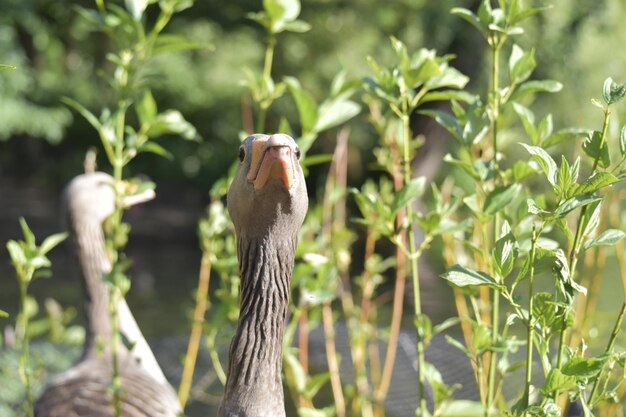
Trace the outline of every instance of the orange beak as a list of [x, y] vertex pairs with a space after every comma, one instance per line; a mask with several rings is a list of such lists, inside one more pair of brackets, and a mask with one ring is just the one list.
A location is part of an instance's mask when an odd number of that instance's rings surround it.
[[295, 182], [295, 171], [293, 154], [293, 150], [289, 143], [276, 136], [271, 136], [268, 138], [259, 138], [252, 143], [252, 156], [250, 170], [248, 174], [247, 179], [252, 182], [256, 190], [262, 189], [270, 180], [275, 178], [280, 179], [287, 190], [291, 189]]

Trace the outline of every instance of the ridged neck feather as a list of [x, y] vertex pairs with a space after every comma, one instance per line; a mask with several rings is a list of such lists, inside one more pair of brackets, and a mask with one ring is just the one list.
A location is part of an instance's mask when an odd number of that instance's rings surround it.
[[282, 343], [288, 310], [291, 277], [297, 240], [296, 236], [285, 240], [277, 240], [268, 237], [248, 240], [239, 238], [238, 243], [238, 252], [241, 280], [240, 289], [241, 303], [237, 331], [230, 348], [228, 375], [220, 416], [257, 417], [280, 417], [285, 415], [283, 392], [281, 377], [282, 353]]

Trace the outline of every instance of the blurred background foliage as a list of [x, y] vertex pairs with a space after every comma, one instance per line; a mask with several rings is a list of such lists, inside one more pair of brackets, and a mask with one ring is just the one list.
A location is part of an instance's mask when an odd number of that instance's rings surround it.
[[[91, 109], [101, 108], [109, 100], [100, 73], [109, 63], [104, 59], [108, 48], [105, 35], [93, 32], [87, 20], [81, 17], [78, 7], [93, 7], [92, 1], [4, 0], [0, 20], [0, 56], [3, 63], [17, 66], [19, 70], [3, 72], [0, 81], [0, 176], [58, 186], [80, 171], [85, 150], [99, 140], [90, 126], [61, 103], [61, 96], [71, 97]], [[241, 85], [245, 68], [258, 68], [262, 65], [265, 36], [262, 27], [246, 18], [247, 13], [261, 10], [261, 1], [228, 2], [209, 0], [196, 3], [192, 8], [176, 16], [167, 30], [184, 36], [208, 47], [190, 53], [173, 51], [154, 60], [153, 69], [160, 77], [153, 94], [163, 108], [177, 108], [195, 125], [204, 140], [200, 143], [165, 142], [165, 147], [175, 155], [173, 163], [166, 163], [151, 155], [141, 156], [133, 168], [158, 180], [191, 182], [206, 189], [228, 169], [239, 131], [248, 128], [250, 103]], [[405, 42], [409, 50], [425, 47], [457, 55], [452, 64], [471, 77], [470, 90], [480, 91], [484, 86], [488, 66], [480, 36], [449, 13], [451, 7], [459, 6], [475, 9], [477, 2], [465, 0], [399, 0], [388, 2], [373, 0], [341, 1], [314, 0], [303, 2], [301, 18], [311, 24], [312, 29], [305, 34], [283, 33], [275, 56], [274, 71], [277, 77], [297, 75], [303, 87], [321, 100], [336, 73], [344, 69], [351, 78], [368, 74], [366, 56], [376, 56], [383, 65], [392, 57], [387, 37], [392, 34]], [[560, 80], [565, 86], [560, 94], [539, 96], [539, 109], [551, 111], [558, 125], [590, 126], [600, 117], [577, 98], [594, 96], [594, 88], [608, 75], [618, 79], [626, 66], [626, 54], [619, 54], [626, 40], [623, 22], [626, 17], [626, 7], [621, 0], [553, 0], [553, 11], [536, 15], [526, 25], [528, 46], [537, 45], [538, 77]], [[363, 181], [364, 167], [373, 160], [370, 150], [375, 143], [375, 135], [361, 117], [353, 120], [351, 179], [358, 185]], [[270, 111], [269, 131], [278, 129], [279, 114], [295, 121], [297, 114], [291, 97], [284, 95]], [[335, 132], [329, 132], [315, 146], [331, 148]]]

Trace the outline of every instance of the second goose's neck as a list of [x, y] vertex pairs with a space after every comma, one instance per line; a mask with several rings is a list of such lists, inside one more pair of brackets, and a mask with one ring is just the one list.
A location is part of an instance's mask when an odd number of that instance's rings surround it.
[[108, 291], [103, 281], [103, 275], [111, 270], [111, 264], [106, 254], [104, 234], [101, 225], [96, 222], [86, 222], [76, 221], [72, 224], [74, 240], [81, 271], [85, 293], [86, 336], [84, 356], [96, 350], [97, 341], [100, 337], [105, 341], [110, 340], [112, 329], [109, 311], [109, 296]]
[[263, 417], [279, 417], [284, 415], [283, 389], [281, 379], [282, 343], [288, 311], [291, 275], [293, 267], [296, 238], [280, 241], [264, 239], [238, 240], [238, 254], [240, 266], [241, 282], [240, 288], [241, 304], [238, 326], [230, 348], [228, 377], [220, 416]]

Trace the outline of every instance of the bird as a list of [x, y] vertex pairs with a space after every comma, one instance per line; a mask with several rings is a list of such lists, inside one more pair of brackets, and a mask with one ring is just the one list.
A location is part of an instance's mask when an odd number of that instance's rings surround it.
[[308, 197], [303, 172], [299, 161], [301, 153], [293, 138], [281, 133], [272, 135], [254, 134], [245, 139], [239, 149], [239, 162], [226, 198], [228, 211], [235, 229], [240, 278], [240, 313], [235, 334], [230, 344], [227, 377], [223, 396], [218, 413], [218, 417], [285, 417], [285, 409], [281, 376], [282, 360], [282, 343], [288, 312], [291, 277], [298, 240], [298, 235], [308, 208]]
[[[77, 176], [64, 189], [63, 204], [75, 253], [79, 262], [85, 299], [86, 335], [82, 355], [77, 364], [51, 381], [35, 405], [35, 417], [111, 417], [115, 415], [112, 396], [112, 355], [109, 347], [112, 334], [112, 325], [109, 312], [109, 293], [102, 276], [111, 271], [112, 265], [107, 255], [102, 224], [114, 212], [116, 199], [113, 178], [104, 172], [92, 172]], [[183, 412], [174, 391], [167, 381], [139, 328], [126, 302], [123, 298], [117, 305], [120, 332], [133, 347], [127, 348], [125, 342], [118, 347], [118, 359], [121, 388], [121, 417], [175, 417]], [[123, 204], [128, 207], [152, 199], [155, 193], [151, 190], [124, 198]]]

